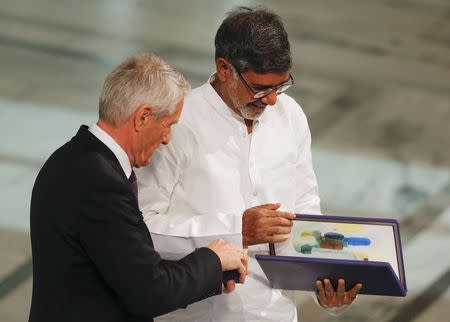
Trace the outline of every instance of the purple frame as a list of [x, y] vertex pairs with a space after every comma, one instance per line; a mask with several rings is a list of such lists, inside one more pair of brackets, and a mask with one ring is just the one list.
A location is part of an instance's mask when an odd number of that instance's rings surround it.
[[[407, 290], [400, 234], [399, 223], [396, 219], [373, 218], [304, 214], [297, 214], [294, 220], [305, 221], [343, 223], [390, 226], [393, 228], [399, 274], [400, 280], [396, 275], [389, 263], [373, 261], [345, 260], [289, 256], [276, 256], [274, 246], [270, 247], [270, 255], [256, 255], [256, 258], [270, 281], [273, 287], [289, 289], [315, 290], [315, 284], [303, 284], [299, 285], [300, 288], [295, 288], [295, 282], [289, 279], [290, 274], [294, 274], [300, 270], [306, 270], [309, 274], [313, 269], [326, 275], [327, 270], [351, 276], [359, 276], [367, 278], [364, 274], [364, 271], [371, 271], [374, 281], [369, 278], [367, 283], [369, 287], [361, 290], [360, 294], [370, 294], [400, 296], [406, 296]], [[367, 268], [361, 271], [361, 267]], [[379, 288], [380, 285], [385, 288]]]

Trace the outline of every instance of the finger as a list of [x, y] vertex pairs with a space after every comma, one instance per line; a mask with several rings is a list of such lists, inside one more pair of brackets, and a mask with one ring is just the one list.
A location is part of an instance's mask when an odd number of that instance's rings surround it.
[[359, 292], [362, 287], [362, 285], [361, 283], [357, 283], [352, 289], [347, 292], [347, 297], [351, 299], [353, 301], [355, 299]]
[[265, 215], [272, 217], [280, 217], [288, 219], [289, 221], [295, 218], [296, 216], [295, 214], [283, 211], [267, 211], [267, 214]]
[[329, 279], [324, 279], [325, 290], [325, 294], [327, 298], [327, 299], [330, 303], [333, 299], [335, 294], [334, 289]]
[[283, 217], [287, 219], [291, 220], [296, 218], [296, 215], [293, 213], [281, 211], [277, 211], [277, 212], [281, 218], [282, 217]]
[[281, 205], [280, 203], [266, 203], [268, 204], [264, 204], [254, 207], [257, 208], [262, 208], [270, 210], [274, 210], [278, 209]]
[[317, 292], [317, 296], [320, 304], [324, 306], [325, 306], [328, 304], [326, 298], [324, 286], [323, 287], [322, 281], [318, 280], [316, 282]]
[[318, 292], [323, 292], [324, 294], [325, 290], [323, 284], [321, 280], [317, 280], [316, 283], [316, 285]]
[[248, 270], [245, 268], [238, 270], [239, 274], [239, 281], [242, 285], [245, 281], [246, 277], [248, 274]]
[[324, 287], [326, 292], [334, 292], [334, 289], [329, 279], [325, 278], [324, 281]]
[[243, 257], [242, 259], [241, 257], [241, 262], [244, 266], [247, 271], [248, 267], [248, 261], [247, 257]]
[[344, 304], [345, 300], [345, 294], [346, 296], [345, 287], [345, 283], [344, 279], [339, 279], [338, 282], [337, 290], [336, 294], [338, 307], [342, 306]]
[[339, 279], [338, 281], [337, 292], [336, 292], [338, 296], [341, 295], [343, 297], [345, 294], [345, 280], [343, 279]]
[[245, 282], [245, 278], [246, 280], [247, 273], [243, 274], [240, 274], [239, 277], [239, 283], [244, 284]]
[[270, 216], [266, 217], [266, 224], [270, 226], [279, 226], [292, 227], [293, 224], [291, 220], [284, 218], [284, 217], [268, 215]]
[[225, 286], [223, 288], [223, 292], [228, 294], [232, 292], [235, 288], [235, 282], [234, 280], [231, 280], [227, 281]]
[[270, 243], [278, 243], [283, 242], [289, 239], [290, 235], [289, 234], [286, 234], [282, 235], [268, 236], [265, 238], [265, 242]]
[[268, 235], [272, 235], [276, 234], [279, 235], [286, 234], [290, 234], [291, 232], [291, 227], [281, 226], [272, 226], [274, 227], [269, 227], [267, 230]]
[[248, 272], [246, 267], [241, 261], [241, 264], [238, 269], [239, 275], [239, 281], [242, 283], [244, 283], [247, 273]]
[[248, 274], [248, 270], [245, 270], [245, 271], [241, 273], [241, 271], [239, 277], [239, 282], [242, 284], [246, 283], [245, 282], [246, 277]]

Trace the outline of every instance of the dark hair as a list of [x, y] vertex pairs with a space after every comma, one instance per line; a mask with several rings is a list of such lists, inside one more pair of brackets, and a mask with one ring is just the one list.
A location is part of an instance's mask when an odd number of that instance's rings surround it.
[[215, 59], [221, 58], [225, 58], [236, 68], [238, 72], [244, 72], [250, 70], [260, 73], [277, 72], [284, 72], [290, 69], [292, 65], [290, 46], [287, 33], [279, 16], [265, 8], [254, 8], [238, 7], [227, 14], [227, 16], [220, 26], [215, 37]]

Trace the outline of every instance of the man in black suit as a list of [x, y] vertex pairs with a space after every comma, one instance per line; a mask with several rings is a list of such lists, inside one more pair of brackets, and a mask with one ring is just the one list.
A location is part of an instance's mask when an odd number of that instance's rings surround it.
[[162, 260], [156, 251], [138, 206], [136, 178], [132, 168], [148, 164], [151, 155], [161, 143], [166, 144], [170, 141], [170, 128], [178, 119], [182, 108], [184, 95], [190, 86], [183, 77], [155, 55], [145, 54], [132, 57], [114, 69], [105, 80], [99, 104], [99, 121], [89, 127], [83, 125], [72, 139], [52, 154], [40, 171], [32, 192], [30, 221], [33, 258], [33, 292], [29, 322], [96, 321], [152, 321], [153, 317], [220, 293], [234, 290], [233, 280], [222, 287], [222, 271], [238, 269], [242, 283], [246, 274], [244, 251], [219, 239], [175, 262]]

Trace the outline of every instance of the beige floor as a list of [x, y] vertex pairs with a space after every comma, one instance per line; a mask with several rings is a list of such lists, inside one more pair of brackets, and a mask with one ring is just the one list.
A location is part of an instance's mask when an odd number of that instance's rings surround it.
[[31, 287], [29, 271], [28, 203], [34, 177], [45, 158], [76, 131], [79, 124], [95, 121], [98, 92], [107, 72], [126, 56], [143, 51], [155, 51], [184, 73], [194, 86], [202, 84], [213, 70], [213, 36], [225, 13], [235, 5], [264, 4], [276, 11], [284, 21], [290, 37], [294, 59], [293, 75], [296, 82], [290, 92], [301, 104], [308, 116], [313, 136], [313, 156], [325, 212], [397, 218], [401, 220], [409, 294], [405, 299], [361, 296], [353, 307], [340, 317], [330, 317], [314, 304], [308, 295], [299, 293], [300, 321], [448, 321], [450, 314], [449, 268], [450, 218], [450, 2], [446, 0], [371, 0], [201, 1], [122, 1], [16, 0], [0, 2], [0, 172], [1, 176], [0, 221], [0, 322], [26, 321], [29, 308]]

